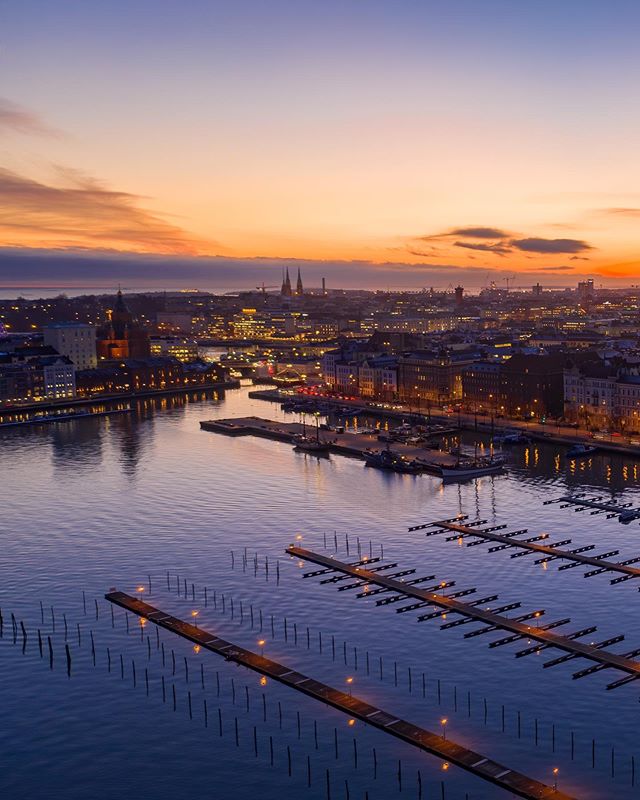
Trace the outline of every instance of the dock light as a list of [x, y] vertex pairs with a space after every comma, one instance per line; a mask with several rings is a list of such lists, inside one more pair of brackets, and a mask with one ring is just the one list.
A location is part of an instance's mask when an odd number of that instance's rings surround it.
[[538, 622], [539, 618], [541, 615], [542, 614], [538, 611], [537, 613], [536, 611], [534, 616], [536, 621], [536, 628], [538, 628], [539, 624]]
[[443, 580], [440, 584], [440, 586], [442, 590], [442, 594], [444, 597], [444, 590], [446, 587], [446, 582], [444, 581]]
[[441, 767], [443, 771], [447, 771], [448, 770], [450, 765], [449, 762], [443, 762], [442, 767]]
[[260, 677], [260, 685], [262, 686], [266, 686], [267, 682], [267, 679], [264, 675]]
[[195, 625], [197, 626], [197, 617], [199, 613], [197, 610], [192, 610], [191, 613], [191, 615], [193, 619]]
[[261, 639], [257, 642], [261, 649], [261, 656], [263, 656], [264, 652], [263, 654], [264, 645], [266, 644], [266, 640], [265, 639]]
[[554, 782], [554, 790], [558, 791], [557, 790], [557, 777], [559, 772], [559, 768], [554, 766], [553, 770]]
[[146, 625], [147, 621], [147, 619], [143, 617], [140, 618], [140, 623], [141, 627], [144, 627]]
[[350, 718], [348, 721], [348, 725], [351, 727], [353, 727], [355, 724], [355, 720], [354, 718]]
[[200, 652], [201, 648], [201, 646], [197, 644], [193, 646], [193, 651], [196, 655]]
[[299, 534], [296, 536], [296, 540], [298, 541], [301, 541], [303, 538], [301, 534]]
[[346, 678], [346, 683], [349, 687], [349, 695], [351, 698], [352, 694], [351, 691], [351, 687], [353, 683], [354, 679], [350, 676]]
[[138, 593], [142, 593], [145, 591], [144, 586], [138, 586], [135, 591]]
[[440, 722], [442, 729], [443, 740], [446, 740], [446, 727], [448, 720], [447, 718], [441, 718]]

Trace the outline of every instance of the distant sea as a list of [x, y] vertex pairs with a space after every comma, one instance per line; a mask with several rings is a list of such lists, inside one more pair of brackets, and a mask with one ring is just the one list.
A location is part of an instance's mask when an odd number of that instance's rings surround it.
[[[0, 285], [0, 299], [11, 299], [19, 297], [30, 299], [50, 298], [65, 295], [69, 297], [75, 297], [85, 295], [115, 294], [118, 289], [118, 285], [85, 287], [79, 286], [41, 286], [19, 287]], [[174, 293], [182, 290], [207, 291], [222, 294], [230, 292], [247, 291], [248, 287], [241, 288], [215, 287], [200, 288], [190, 287], [159, 287], [146, 285], [133, 287], [121, 286], [123, 293], [164, 292], [164, 291]]]

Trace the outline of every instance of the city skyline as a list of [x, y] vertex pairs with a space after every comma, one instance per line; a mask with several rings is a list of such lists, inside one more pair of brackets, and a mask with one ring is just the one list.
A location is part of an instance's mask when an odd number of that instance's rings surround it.
[[158, 280], [161, 285], [235, 288], [263, 282], [276, 285], [283, 265], [302, 266], [311, 286], [325, 276], [333, 286], [384, 288], [463, 285], [479, 288], [490, 283], [571, 285], [588, 276], [604, 286], [632, 284], [639, 271], [636, 222], [640, 216], [639, 167], [634, 157], [640, 117], [629, 100], [638, 59], [633, 34], [640, 17], [637, 7], [621, 1], [614, 14], [600, 3], [542, 3], [514, 8], [510, 3], [407, 3], [393, 9], [386, 3], [367, 4], [366, 14], [354, 6], [245, 2], [233, 7], [195, 1], [178, 10], [172, 2], [109, 5], [24, 4], [5, 13], [2, 59], [8, 86], [0, 103], [0, 135], [2, 139], [0, 284], [20, 286], [59, 284], [98, 285], [113, 277], [137, 288]]

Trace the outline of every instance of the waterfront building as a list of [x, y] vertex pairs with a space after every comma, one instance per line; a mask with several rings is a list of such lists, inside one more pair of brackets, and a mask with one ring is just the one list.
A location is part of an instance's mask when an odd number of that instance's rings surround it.
[[[49, 354], [35, 354], [29, 349], [20, 353], [4, 354], [0, 361], [0, 402], [8, 405], [72, 398], [76, 395], [75, 366], [70, 359], [54, 352]], [[52, 348], [34, 348], [38, 350], [52, 350]]]
[[498, 401], [500, 386], [500, 373], [501, 365], [499, 361], [477, 361], [462, 368], [462, 391], [463, 399], [466, 405], [478, 409], [485, 409], [494, 412], [498, 410]]
[[107, 324], [103, 327], [97, 340], [97, 354], [99, 362], [109, 360], [119, 360], [129, 358], [146, 358], [150, 354], [148, 333], [135, 321], [125, 303], [121, 290], [118, 291], [114, 308], [109, 311]]
[[174, 389], [194, 388], [225, 380], [226, 373], [219, 364], [201, 361], [184, 364], [175, 358], [167, 356], [157, 356], [144, 359], [126, 359], [106, 364], [95, 370], [80, 371], [77, 375], [77, 394], [82, 397], [88, 397], [101, 395], [141, 393]]
[[476, 351], [465, 351], [454, 353], [445, 350], [438, 353], [431, 351], [419, 351], [398, 358], [398, 391], [400, 398], [409, 402], [426, 400], [440, 403], [461, 400], [463, 395], [462, 382], [462, 370], [479, 357]]
[[16, 363], [8, 360], [0, 364], [0, 403], [10, 405], [33, 402], [42, 398], [44, 378], [42, 371], [37, 369], [36, 365], [32, 363]]
[[97, 367], [96, 342], [96, 329], [94, 325], [75, 322], [65, 322], [61, 323], [53, 323], [43, 327], [43, 343], [52, 347], [61, 355], [65, 356], [71, 360], [78, 370], [91, 369]]
[[500, 373], [499, 404], [508, 416], [519, 418], [540, 418], [548, 416], [557, 417], [563, 414], [564, 370], [568, 357], [562, 353], [547, 355], [519, 354], [514, 355], [501, 366]]
[[198, 347], [195, 341], [183, 337], [173, 336], [152, 336], [150, 339], [150, 352], [152, 356], [170, 356], [176, 358], [180, 361], [186, 363], [192, 362], [198, 359]]
[[379, 356], [381, 357], [366, 359], [358, 368], [358, 378], [359, 392], [362, 397], [378, 398], [387, 401], [396, 398], [398, 393], [397, 372], [397, 360], [395, 356]]
[[67, 356], [43, 356], [37, 362], [43, 373], [43, 398], [56, 400], [76, 397], [76, 383], [75, 379], [76, 369], [75, 365]]

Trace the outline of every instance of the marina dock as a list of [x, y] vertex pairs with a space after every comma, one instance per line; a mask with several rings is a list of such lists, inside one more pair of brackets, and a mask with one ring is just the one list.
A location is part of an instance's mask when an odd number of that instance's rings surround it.
[[350, 564], [291, 544], [285, 551], [292, 557], [317, 564], [325, 568], [302, 577], [310, 577], [334, 573], [356, 578], [355, 582], [340, 589], [363, 588], [359, 597], [371, 597], [374, 593], [366, 588], [373, 584], [395, 594], [377, 601], [377, 605], [386, 605], [407, 598], [415, 598], [418, 602], [399, 608], [399, 612], [426, 609], [431, 606], [438, 610], [419, 616], [418, 621], [443, 618], [443, 612], [457, 614], [460, 618], [441, 626], [448, 628], [471, 622], [485, 624], [481, 628], [465, 633], [465, 639], [488, 633], [504, 631], [511, 635], [490, 643], [491, 648], [522, 641], [539, 643], [516, 653], [516, 657], [530, 655], [548, 648], [557, 648], [566, 654], [545, 663], [543, 667], [550, 667], [577, 658], [585, 658], [595, 664], [572, 675], [574, 680], [604, 669], [613, 668], [625, 673], [624, 677], [608, 685], [606, 689], [613, 689], [640, 678], [640, 662], [633, 660], [633, 656], [640, 654], [640, 648], [621, 654], [611, 653], [606, 647], [624, 640], [624, 635], [613, 636], [601, 642], [583, 643], [578, 638], [594, 633], [596, 628], [592, 626], [570, 634], [556, 634], [553, 629], [571, 622], [568, 618], [540, 625], [539, 620], [546, 612], [540, 609], [515, 617], [509, 617], [502, 613], [519, 607], [521, 603], [512, 603], [493, 610], [484, 609], [480, 606], [499, 597], [495, 594], [477, 601], [465, 602], [456, 598], [476, 593], [475, 587], [445, 595], [444, 589], [454, 585], [452, 581], [443, 581], [426, 588], [418, 588], [416, 584], [428, 578], [403, 581], [395, 578], [415, 570], [404, 570], [394, 576], [382, 574], [380, 566], [375, 571], [366, 568], [366, 560]]
[[563, 570], [582, 565], [595, 568], [583, 574], [586, 578], [607, 572], [618, 573], [621, 577], [613, 578], [610, 583], [615, 584], [634, 578], [640, 578], [640, 568], [631, 565], [640, 561], [640, 557], [631, 558], [622, 562], [616, 562], [605, 560], [618, 554], [618, 550], [610, 551], [596, 555], [584, 555], [589, 551], [595, 549], [595, 545], [587, 545], [571, 550], [561, 549], [564, 545], [572, 543], [570, 538], [551, 544], [541, 544], [540, 541], [546, 542], [550, 536], [547, 532], [525, 539], [516, 538], [528, 533], [526, 529], [501, 534], [495, 532], [508, 526], [504, 524], [483, 528], [471, 527], [486, 523], [482, 520], [464, 524], [464, 516], [454, 521], [445, 520], [409, 527], [409, 532], [428, 529], [427, 536], [450, 532], [457, 534], [448, 538], [458, 541], [469, 538], [474, 539], [466, 545], [471, 546], [488, 542], [497, 542], [502, 546], [490, 548], [490, 552], [508, 549], [517, 550], [510, 556], [514, 558], [531, 553], [540, 553], [544, 557], [536, 560], [537, 564], [560, 560], [570, 562], [559, 567]]
[[[293, 445], [295, 436], [303, 433], [303, 425], [295, 422], [287, 423], [255, 417], [200, 421], [201, 429], [231, 436], [253, 436], [285, 442]], [[320, 440], [330, 442], [329, 452], [361, 459], [366, 451], [379, 451], [385, 449], [387, 442], [379, 441], [376, 434], [350, 433], [338, 433], [334, 431], [320, 430]], [[439, 466], [455, 467], [457, 461], [456, 456], [439, 450], [417, 445], [411, 445], [400, 442], [394, 442], [390, 445], [394, 451], [410, 460], [417, 460], [424, 470], [436, 474], [440, 473]], [[315, 435], [315, 427], [306, 425], [307, 435]]]
[[520, 797], [530, 800], [573, 800], [570, 796], [550, 786], [509, 768], [438, 734], [399, 718], [358, 698], [315, 680], [280, 663], [224, 640], [203, 629], [172, 616], [139, 599], [114, 590], [104, 595], [107, 600], [136, 615], [207, 650], [274, 680], [344, 713], [441, 759]]

